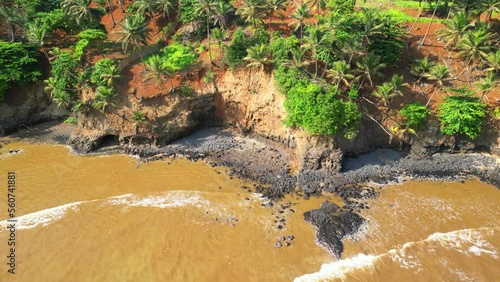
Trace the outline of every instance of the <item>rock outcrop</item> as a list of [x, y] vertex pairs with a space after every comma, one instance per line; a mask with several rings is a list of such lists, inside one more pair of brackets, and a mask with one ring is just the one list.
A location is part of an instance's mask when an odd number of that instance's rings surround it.
[[23, 87], [13, 87], [5, 96], [4, 101], [0, 102], [0, 136], [3, 136], [17, 129], [22, 125], [29, 125], [52, 120], [61, 119], [69, 116], [70, 112], [67, 110], [57, 107], [56, 103], [53, 102], [48, 93], [44, 93], [44, 84], [41, 82], [35, 84]]

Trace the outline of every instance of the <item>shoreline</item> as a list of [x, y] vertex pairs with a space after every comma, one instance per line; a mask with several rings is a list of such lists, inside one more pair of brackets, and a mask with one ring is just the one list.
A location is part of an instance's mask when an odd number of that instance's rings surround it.
[[[343, 158], [341, 173], [334, 174], [326, 170], [299, 170], [294, 173], [291, 164], [295, 160], [291, 152], [267, 139], [257, 136], [239, 134], [232, 129], [209, 128], [198, 130], [163, 147], [158, 148], [150, 146], [103, 144], [97, 150], [81, 155], [121, 153], [138, 157], [141, 162], [146, 162], [169, 158], [183, 158], [194, 161], [203, 160], [213, 167], [220, 166], [228, 168], [229, 177], [238, 177], [256, 182], [255, 191], [272, 201], [279, 201], [284, 195], [293, 193], [306, 199], [312, 196], [320, 196], [324, 193], [334, 194], [342, 198], [344, 203], [342, 207], [326, 202], [320, 208], [304, 213], [304, 219], [316, 229], [316, 243], [337, 258], [341, 257], [343, 246], [341, 241], [344, 236], [356, 233], [365, 220], [358, 214], [361, 209], [370, 208], [364, 201], [377, 197], [382, 186], [401, 183], [407, 180], [440, 181], [460, 181], [477, 177], [481, 181], [500, 188], [500, 159], [483, 153], [455, 154], [436, 154], [428, 158], [417, 158], [392, 149], [377, 149], [370, 153], [353, 158]], [[75, 126], [56, 122], [49, 122], [20, 130], [0, 139], [3, 143], [20, 141], [30, 143], [52, 145], [66, 145]], [[80, 154], [72, 149], [73, 153]]]

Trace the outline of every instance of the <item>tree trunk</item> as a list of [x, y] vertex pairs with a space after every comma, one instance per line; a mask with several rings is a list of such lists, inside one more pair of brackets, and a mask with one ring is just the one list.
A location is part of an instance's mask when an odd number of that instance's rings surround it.
[[213, 63], [211, 49], [211, 45], [210, 30], [209, 17], [207, 14], [207, 31], [208, 49], [210, 63], [210, 67], [212, 71], [213, 69]]
[[[423, 11], [423, 9], [422, 7], [419, 11], [419, 13], [416, 19], [408, 31], [407, 35], [408, 34], [413, 30], [413, 29], [416, 24], [420, 18]], [[426, 1], [428, 0], [424, 0]]]
[[116, 25], [116, 23], [113, 13], [111, 0], [107, 0], [109, 9], [109, 13], [111, 17], [113, 23], [113, 27], [112, 27], [113, 29]]
[[420, 45], [422, 46], [423, 45], [428, 34], [430, 30], [430, 28], [433, 22], [433, 20], [435, 16], [438, 6], [440, 2], [440, 0], [437, 0], [437, 2], [434, 10], [429, 24], [426, 32], [424, 36]]

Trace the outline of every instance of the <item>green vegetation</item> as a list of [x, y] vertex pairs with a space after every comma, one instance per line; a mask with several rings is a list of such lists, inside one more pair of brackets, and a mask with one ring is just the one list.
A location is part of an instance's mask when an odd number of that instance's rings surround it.
[[[486, 102], [497, 108], [495, 96], [500, 67], [499, 39], [491, 20], [499, 10], [499, 0], [388, 1], [317, 0], [298, 2], [283, 0], [187, 0], [183, 1], [161, 0], [110, 1], [105, 0], [5, 0], [0, 3], [0, 63], [3, 68], [0, 74], [0, 100], [11, 87], [38, 81], [42, 76], [41, 62], [50, 67], [50, 76], [45, 79], [45, 89], [61, 107], [72, 108], [75, 113], [92, 106], [102, 111], [113, 110], [117, 95], [129, 95], [116, 81], [123, 76], [133, 74], [124, 80], [140, 83], [151, 80], [165, 93], [169, 90], [164, 83], [170, 81], [170, 91], [177, 90], [182, 98], [197, 95], [192, 79], [201, 79], [217, 87], [217, 80], [223, 72], [240, 68], [250, 68], [246, 94], [260, 95], [250, 76], [262, 70], [262, 75], [272, 75], [285, 98], [286, 120], [288, 126], [299, 127], [314, 135], [341, 135], [353, 137], [362, 116], [367, 117], [388, 134], [404, 138], [406, 133], [416, 135], [416, 131], [424, 129], [427, 117], [438, 110], [443, 132], [450, 135], [461, 134], [476, 138], [485, 122], [486, 113], [497, 116], [498, 109], [487, 109]], [[436, 57], [421, 57], [420, 48], [427, 48], [430, 38], [434, 47], [444, 44], [445, 52], [435, 52]], [[449, 89], [463, 84], [474, 91], [458, 90], [459, 96], [445, 97]], [[444, 27], [436, 31], [437, 42], [430, 32], [432, 24], [442, 22]], [[177, 31], [172, 41], [167, 41], [167, 30]], [[413, 78], [403, 77], [408, 62]], [[95, 93], [91, 100], [84, 94], [91, 88]], [[125, 65], [139, 63], [141, 70]], [[284, 19], [284, 11], [290, 12], [289, 21]], [[428, 102], [406, 104], [408, 100]], [[426, 33], [414, 31], [424, 28]], [[118, 9], [125, 13], [112, 13]], [[397, 126], [387, 129], [389, 124]]]
[[7, 90], [16, 84], [24, 85], [28, 83], [37, 81], [41, 77], [41, 72], [38, 58], [40, 54], [36, 45], [30, 44], [14, 43], [0, 42], [0, 65], [3, 69], [0, 73], [0, 101], [2, 100]]
[[403, 123], [405, 127], [418, 128], [423, 128], [425, 125], [426, 119], [429, 113], [429, 111], [426, 106], [425, 106], [420, 103], [416, 102], [417, 103], [411, 103], [404, 106], [399, 112], [400, 116], [403, 118]]
[[462, 88], [453, 90], [459, 95], [446, 97], [444, 102], [439, 106], [439, 117], [442, 125], [441, 130], [444, 134], [453, 135], [459, 134], [468, 136], [472, 139], [477, 138], [482, 131], [485, 121], [485, 117], [487, 113], [487, 108], [486, 104], [481, 103], [478, 98], [471, 96], [475, 93], [466, 88]]

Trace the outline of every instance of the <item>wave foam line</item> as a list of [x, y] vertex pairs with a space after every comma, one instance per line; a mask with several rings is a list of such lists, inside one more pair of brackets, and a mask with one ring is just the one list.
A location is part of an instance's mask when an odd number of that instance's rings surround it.
[[392, 249], [385, 253], [378, 255], [371, 255], [359, 254], [353, 257], [329, 263], [323, 264], [318, 272], [308, 274], [295, 278], [294, 282], [324, 281], [331, 279], [344, 279], [347, 274], [358, 269], [373, 270], [375, 262], [380, 259], [388, 256], [394, 261], [398, 262], [402, 268], [414, 268], [419, 266], [420, 262], [412, 255], [404, 252], [409, 248], [418, 244], [427, 243], [437, 243], [450, 249], [456, 249], [460, 252], [479, 256], [483, 253], [491, 256], [496, 259], [498, 258], [498, 252], [493, 245], [487, 242], [484, 238], [485, 235], [490, 236], [494, 235], [498, 228], [493, 228], [484, 227], [475, 229], [464, 229], [443, 233], [435, 232], [425, 239], [420, 241], [414, 241], [405, 243], [400, 249]]
[[[32, 213], [17, 217], [16, 229], [20, 230], [25, 229], [35, 228], [39, 226], [45, 226], [50, 224], [63, 218], [68, 211], [75, 211], [75, 212], [79, 210], [79, 206], [87, 202], [88, 201], [80, 201], [42, 210]], [[3, 221], [0, 221], [0, 232], [6, 230], [8, 225], [12, 223], [5, 220]]]
[[104, 206], [109, 205], [124, 205], [128, 207], [152, 207], [161, 208], [180, 207], [188, 205], [198, 207], [206, 206], [210, 204], [210, 202], [197, 193], [187, 193], [187, 191], [178, 190], [174, 191], [170, 191], [166, 193], [159, 195], [150, 196], [142, 197], [137, 195], [131, 194], [127, 194], [108, 198], [103, 204]]

